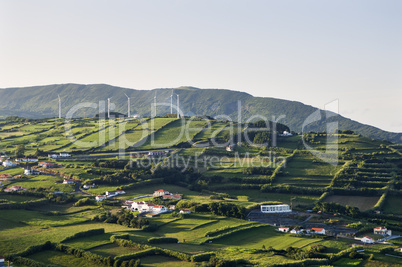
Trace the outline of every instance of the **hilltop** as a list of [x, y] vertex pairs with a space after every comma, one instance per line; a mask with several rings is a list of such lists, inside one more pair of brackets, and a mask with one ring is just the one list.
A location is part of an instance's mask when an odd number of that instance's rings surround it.
[[[175, 94], [180, 94], [180, 107], [185, 115], [206, 115], [210, 116], [227, 115], [233, 120], [238, 120], [238, 101], [241, 101], [241, 121], [246, 120], [254, 115], [262, 115], [270, 119], [274, 116], [286, 115], [279, 122], [289, 126], [293, 132], [302, 132], [302, 124], [308, 116], [315, 112], [317, 108], [298, 102], [266, 97], [255, 97], [247, 93], [222, 89], [201, 89], [193, 87], [165, 88], [150, 90], [139, 90], [124, 88], [103, 84], [84, 85], [80, 84], [61, 84], [55, 85], [0, 89], [0, 119], [12, 115], [30, 118], [42, 118], [56, 116], [58, 108], [57, 95], [62, 97], [62, 112], [63, 116], [76, 104], [86, 102], [99, 103], [99, 101], [106, 101], [108, 97], [116, 106], [114, 111], [127, 114], [127, 102], [126, 93], [131, 99], [131, 113], [149, 117], [151, 113], [151, 105], [156, 94], [158, 103], [166, 103], [165, 107], [158, 108], [158, 115], [163, 115], [169, 111], [170, 96], [173, 89]], [[339, 129], [346, 130], [352, 130], [367, 137], [377, 139], [384, 139], [396, 143], [402, 143], [402, 133], [388, 132], [372, 126], [363, 124], [333, 113], [330, 119], [325, 119], [325, 112], [321, 111], [322, 119], [307, 126], [305, 131], [325, 131], [327, 122], [335, 121], [339, 122]], [[100, 111], [87, 108], [85, 112], [85, 116], [93, 116]], [[77, 116], [84, 116], [84, 109], [76, 112]]]

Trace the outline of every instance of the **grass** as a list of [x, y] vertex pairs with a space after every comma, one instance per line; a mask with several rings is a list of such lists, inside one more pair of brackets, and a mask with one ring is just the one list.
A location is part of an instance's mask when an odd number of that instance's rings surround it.
[[243, 231], [234, 233], [223, 238], [222, 239], [214, 240], [214, 244], [229, 246], [233, 246], [233, 245], [245, 247], [249, 249], [261, 249], [264, 244], [266, 248], [267, 247], [271, 246], [276, 249], [285, 249], [291, 246], [301, 248], [311, 244], [316, 243], [320, 241], [320, 239], [309, 238], [299, 237], [293, 237], [289, 235], [280, 233], [276, 231], [273, 227], [266, 226], [266, 227], [253, 228]]
[[97, 235], [88, 237], [75, 239], [66, 241], [65, 244], [73, 247], [83, 249], [83, 250], [87, 250], [100, 246], [110, 244], [110, 238], [111, 234], [109, 233], [107, 234]]
[[35, 176], [30, 176], [27, 178], [22, 178], [11, 181], [13, 182], [9, 185], [16, 185], [24, 187], [28, 189], [42, 188], [46, 188], [52, 191], [59, 191], [70, 192], [74, 191], [74, 185], [66, 185], [61, 183], [55, 184], [57, 182], [62, 182], [63, 180], [62, 178], [55, 176], [42, 175], [39, 175]]
[[141, 266], [147, 266], [145, 267], [156, 266], [170, 267], [183, 266], [196, 266], [195, 263], [187, 262], [178, 260], [174, 258], [166, 257], [167, 256], [154, 255], [156, 256], [144, 257], [146, 258], [141, 258]]
[[134, 253], [138, 251], [138, 249], [130, 247], [121, 247], [115, 244], [105, 244], [93, 248], [89, 250], [90, 252], [95, 253], [102, 256], [106, 257], [110, 256], [113, 257], [124, 254], [130, 254]]
[[10, 201], [19, 202], [29, 201], [31, 200], [38, 199], [37, 197], [21, 195], [16, 195], [6, 194], [2, 193], [4, 194], [0, 194], [0, 200], [2, 199]]
[[383, 208], [383, 211], [386, 213], [391, 214], [402, 215], [402, 208], [401, 203], [402, 201], [402, 197], [398, 196], [388, 196], [385, 201]]
[[42, 263], [43, 263], [47, 265], [53, 265], [69, 267], [71, 266], [90, 267], [104, 266], [106, 265], [101, 265], [97, 263], [94, 263], [83, 258], [77, 258], [72, 255], [61, 253], [63, 252], [47, 250], [49, 251], [45, 251], [39, 252], [29, 256], [27, 257]]
[[332, 195], [328, 197], [327, 197], [322, 201], [327, 202], [332, 202], [337, 203], [341, 205], [346, 206], [346, 205], [359, 208], [359, 210], [363, 211], [367, 210], [371, 208], [378, 202], [379, 198], [379, 197], [354, 196], [335, 195]]
[[342, 166], [340, 165], [334, 166], [321, 161], [316, 158], [310, 154], [296, 154], [287, 164], [284, 169], [285, 175], [277, 177], [275, 184], [281, 184], [297, 186], [322, 187], [328, 186], [337, 170]]

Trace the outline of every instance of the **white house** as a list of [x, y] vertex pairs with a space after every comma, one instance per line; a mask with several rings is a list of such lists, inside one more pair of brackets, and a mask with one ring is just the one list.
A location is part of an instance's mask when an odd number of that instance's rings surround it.
[[234, 151], [235, 147], [235, 145], [230, 145], [226, 147], [226, 151], [230, 152], [233, 151]]
[[57, 154], [48, 154], [48, 157], [51, 158], [55, 159], [60, 158], [64, 158], [71, 157], [71, 154], [67, 153], [61, 153]]
[[325, 235], [326, 233], [325, 229], [323, 228], [311, 228], [310, 232], [316, 234], [320, 234]]
[[167, 208], [165, 206], [161, 205], [155, 205], [154, 207], [153, 205], [152, 211], [156, 213], [162, 213], [167, 211]]
[[99, 195], [95, 197], [95, 200], [98, 201], [102, 201], [106, 199], [106, 196], [102, 195]]
[[369, 244], [373, 244], [374, 242], [374, 241], [371, 237], [367, 236], [366, 236], [362, 238], [361, 241], [361, 242]]
[[192, 212], [189, 210], [180, 210], [180, 212], [178, 213], [183, 214], [189, 214]]
[[161, 189], [159, 190], [158, 190], [153, 193], [153, 197], [159, 197], [165, 195], [169, 195], [170, 193], [168, 191]]
[[116, 190], [118, 191], [107, 191], [105, 194], [107, 198], [115, 197], [115, 196], [123, 194], [126, 194], [126, 192], [121, 190]]
[[287, 233], [288, 231], [289, 233], [289, 227], [280, 227], [279, 226], [278, 231]]
[[131, 208], [133, 211], [144, 212], [151, 212], [153, 210], [154, 204], [150, 203], [147, 201], [143, 201], [141, 202], [133, 202], [131, 206]]
[[289, 206], [290, 205], [285, 204], [282, 204], [278, 205], [261, 205], [261, 212], [264, 213], [283, 213], [290, 212], [292, 211]]
[[374, 234], [388, 235], [392, 235], [392, 230], [389, 230], [385, 227], [375, 227], [373, 230]]
[[292, 136], [292, 134], [286, 131], [285, 131], [281, 134], [278, 135], [280, 136]]
[[84, 184], [83, 189], [86, 189], [95, 188], [95, 184], [91, 184], [93, 185], [85, 185]]
[[63, 182], [63, 184], [75, 184], [75, 181], [70, 179], [64, 179]]
[[5, 167], [15, 167], [16, 165], [16, 164], [9, 160], [6, 160], [1, 164]]
[[293, 229], [289, 232], [291, 233], [294, 234], [299, 234], [303, 233], [303, 229], [295, 229], [297, 228]]
[[25, 175], [38, 175], [39, 173], [40, 172], [33, 169], [25, 169], [24, 172]]

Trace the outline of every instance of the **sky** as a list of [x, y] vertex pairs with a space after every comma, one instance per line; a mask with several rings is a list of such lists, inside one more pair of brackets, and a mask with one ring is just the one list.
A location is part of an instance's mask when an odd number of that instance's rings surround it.
[[315, 0], [269, 0], [241, 1], [207, 0], [101, 1], [43, 0], [30, 1], [0, 0], [0, 88], [67, 83], [79, 83], [83, 84], [102, 83], [136, 89], [166, 88], [184, 86], [227, 89], [247, 92], [258, 97], [272, 97], [298, 101], [323, 109], [327, 103], [338, 101], [340, 115], [393, 132], [402, 132], [402, 15], [402, 1], [381, 0], [336, 0], [331, 1]]

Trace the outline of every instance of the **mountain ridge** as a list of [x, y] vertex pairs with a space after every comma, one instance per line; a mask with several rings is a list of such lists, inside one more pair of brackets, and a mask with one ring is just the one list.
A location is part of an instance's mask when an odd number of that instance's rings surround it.
[[[111, 102], [116, 105], [115, 111], [125, 114], [127, 113], [127, 102], [126, 93], [131, 99], [131, 114], [138, 114], [142, 116], [150, 116], [155, 93], [159, 104], [163, 102], [164, 106], [158, 106], [158, 117], [169, 112], [171, 90], [180, 95], [180, 107], [186, 115], [208, 115], [214, 117], [221, 115], [222, 119], [238, 120], [238, 101], [241, 101], [241, 120], [244, 121], [258, 114], [269, 119], [277, 118], [281, 115], [286, 116], [277, 122], [287, 124], [293, 131], [302, 132], [303, 121], [319, 109], [301, 102], [269, 97], [255, 97], [248, 93], [226, 89], [204, 89], [188, 86], [183, 86], [175, 88], [157, 88], [150, 90], [143, 90], [114, 86], [106, 84], [85, 84], [68, 83], [26, 87], [14, 87], [0, 89], [0, 118], [15, 115], [22, 117], [32, 118], [55, 117], [58, 113], [58, 94], [62, 101], [62, 113], [64, 117], [68, 110], [76, 104], [85, 102], [104, 103], [110, 96]], [[320, 115], [325, 118], [317, 121], [307, 126], [303, 131], [325, 131], [328, 123], [338, 121], [339, 129], [346, 130], [352, 130], [367, 137], [386, 140], [397, 143], [402, 143], [402, 133], [397, 133], [385, 131], [377, 127], [360, 123], [337, 114], [325, 119], [326, 111], [320, 110]], [[77, 112], [76, 116], [93, 116], [99, 111], [87, 108]], [[176, 97], [172, 102], [176, 105]]]

